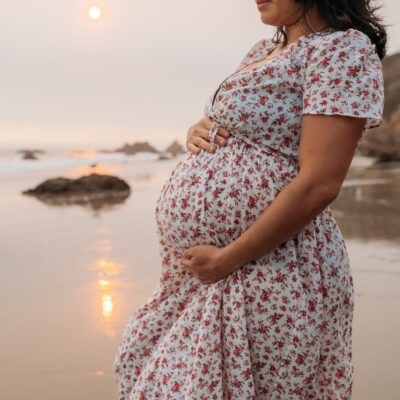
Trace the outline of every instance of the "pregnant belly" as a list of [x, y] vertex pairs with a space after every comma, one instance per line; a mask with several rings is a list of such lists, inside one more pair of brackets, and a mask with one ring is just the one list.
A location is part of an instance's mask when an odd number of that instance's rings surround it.
[[251, 225], [272, 202], [280, 191], [295, 175], [295, 169], [286, 159], [275, 154], [263, 152], [248, 144], [232, 137], [226, 146], [217, 148], [215, 153], [201, 151], [197, 156], [188, 151], [174, 169], [162, 188], [156, 203], [156, 218], [160, 234], [178, 250], [201, 244], [226, 245], [235, 239]]

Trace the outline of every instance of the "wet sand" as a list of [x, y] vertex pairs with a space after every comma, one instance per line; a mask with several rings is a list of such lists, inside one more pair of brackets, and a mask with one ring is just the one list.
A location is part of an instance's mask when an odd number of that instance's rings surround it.
[[[133, 311], [149, 297], [158, 282], [161, 267], [154, 214], [156, 199], [162, 184], [180, 158], [172, 160], [130, 162], [124, 165], [101, 164], [94, 168], [80, 167], [48, 172], [42, 171], [0, 177], [0, 212], [1, 216], [0, 245], [2, 279], [0, 285], [2, 328], [0, 332], [1, 354], [0, 360], [1, 380], [0, 400], [107, 400], [116, 399], [115, 381], [112, 372], [112, 361], [125, 324]], [[353, 168], [339, 196], [331, 206], [345, 239], [352, 265], [356, 299], [353, 328], [353, 344], [355, 369], [354, 400], [396, 400], [400, 398], [400, 385], [397, 368], [400, 357], [400, 202], [400, 165], [389, 168]], [[49, 206], [33, 198], [21, 195], [21, 191], [34, 186], [45, 179], [60, 175], [75, 177], [91, 172], [115, 174], [128, 181], [132, 189], [131, 195], [124, 203], [96, 210], [80, 206]]]

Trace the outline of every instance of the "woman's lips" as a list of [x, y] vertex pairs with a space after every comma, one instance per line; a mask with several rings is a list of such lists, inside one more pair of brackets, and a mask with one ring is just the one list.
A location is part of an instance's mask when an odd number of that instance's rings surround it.
[[271, 0], [256, 0], [256, 2], [258, 6], [263, 4], [271, 2]]

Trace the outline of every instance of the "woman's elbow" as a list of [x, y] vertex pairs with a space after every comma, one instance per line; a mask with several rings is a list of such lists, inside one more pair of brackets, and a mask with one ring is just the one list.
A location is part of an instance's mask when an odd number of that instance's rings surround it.
[[300, 180], [305, 192], [308, 199], [308, 203], [310, 204], [312, 209], [323, 209], [335, 200], [339, 194], [341, 189], [342, 183], [337, 180], [331, 179], [321, 179], [307, 175], [299, 174], [298, 179]]
[[326, 206], [333, 202], [338, 196], [340, 192], [341, 188], [341, 183], [333, 181], [329, 181], [325, 182], [314, 182], [311, 189], [310, 194], [316, 203], [320, 203], [321, 206]]

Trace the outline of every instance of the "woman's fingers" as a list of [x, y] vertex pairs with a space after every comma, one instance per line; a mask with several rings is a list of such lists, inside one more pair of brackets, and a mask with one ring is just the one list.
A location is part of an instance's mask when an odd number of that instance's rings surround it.
[[220, 133], [220, 129], [215, 137], [214, 141], [218, 144], [223, 146], [227, 144], [227, 140], [223, 137], [219, 135], [221, 135]]
[[[224, 128], [223, 127], [219, 127], [215, 136], [215, 142], [220, 145], [225, 145], [226, 143], [226, 139], [230, 137], [230, 133]], [[207, 119], [203, 122], [205, 122], [203, 126], [204, 126], [207, 132], [207, 135], [212, 126], [213, 121], [207, 117], [206, 116]]]
[[221, 129], [223, 128], [219, 128], [217, 133], [214, 138], [214, 142], [219, 145], [224, 146], [227, 144], [227, 140], [226, 138], [222, 136]]
[[193, 132], [194, 137], [199, 137], [203, 138], [207, 140], [209, 136], [209, 129], [204, 128], [200, 127], [196, 127], [198, 128]]
[[182, 263], [187, 270], [193, 275], [199, 277], [199, 274], [197, 270], [192, 267], [190, 258], [184, 257], [182, 257], [181, 260]]
[[209, 152], [215, 152], [216, 148], [213, 144], [210, 143], [206, 140], [201, 137], [197, 136], [193, 136], [192, 139], [192, 143], [198, 147], [205, 150]]
[[221, 127], [220, 127], [218, 131], [218, 134], [226, 138], [229, 138], [230, 137], [230, 133], [225, 129]]
[[[214, 143], [211, 144], [225, 145], [227, 142], [225, 138], [221, 136], [221, 133], [225, 132], [224, 135], [228, 132], [220, 126], [214, 138]], [[209, 137], [209, 130], [211, 129], [203, 128], [199, 128], [193, 132], [193, 137], [201, 137], [208, 141]]]
[[[203, 124], [204, 128], [208, 131], [210, 130], [214, 121], [207, 116], [204, 116], [201, 121], [203, 122]], [[225, 128], [221, 127], [219, 127], [217, 134], [223, 137], [227, 138], [231, 135], [230, 134]]]
[[193, 153], [197, 155], [198, 154], [200, 153], [201, 149], [194, 144], [190, 142], [188, 142], [187, 145], [187, 149]]
[[225, 146], [227, 144], [227, 140], [230, 136], [229, 132], [225, 128], [219, 127], [214, 139], [213, 143], [210, 143], [209, 138], [210, 134], [210, 130], [214, 121], [205, 115], [201, 120], [190, 128], [187, 134], [187, 141], [186, 146], [188, 150], [195, 154], [199, 154], [201, 149], [214, 153], [216, 149], [215, 145]]
[[213, 152], [216, 150], [214, 145], [207, 140], [208, 138], [208, 134], [209, 134], [207, 130], [198, 126], [197, 127], [197, 128], [192, 130], [191, 133], [188, 138], [188, 144], [190, 143], [198, 148], [203, 149], [209, 152]]

